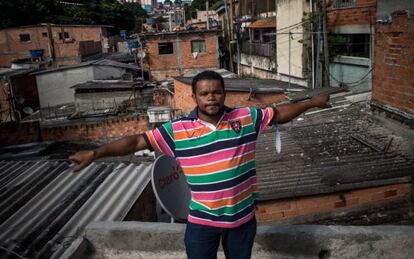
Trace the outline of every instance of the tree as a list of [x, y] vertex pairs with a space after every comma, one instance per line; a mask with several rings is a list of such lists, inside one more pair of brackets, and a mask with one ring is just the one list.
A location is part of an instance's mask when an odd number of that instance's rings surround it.
[[0, 28], [4, 28], [27, 25], [32, 24], [37, 24], [43, 22], [55, 22], [57, 21], [56, 17], [59, 12], [59, 7], [54, 0], [0, 0], [0, 10], [2, 10], [2, 14], [0, 20]]
[[[202, 0], [193, 0], [191, 4], [186, 10], [186, 17], [196, 18], [196, 11], [199, 10], [205, 11], [206, 9], [206, 2], [208, 1]], [[210, 8], [213, 5], [218, 2], [223, 2], [223, 0], [208, 0]]]
[[58, 1], [50, 0], [0, 0], [0, 10], [8, 10], [7, 12], [3, 12], [0, 21], [0, 28], [4, 28], [16, 26], [30, 25], [42, 23], [70, 24], [93, 25], [110, 25], [114, 26], [111, 32], [117, 32], [122, 29], [130, 31], [131, 30], [139, 31], [141, 25], [147, 15], [138, 3], [133, 3], [121, 4], [115, 0], [67, 0], [70, 2], [75, 2], [82, 5], [55, 4]]

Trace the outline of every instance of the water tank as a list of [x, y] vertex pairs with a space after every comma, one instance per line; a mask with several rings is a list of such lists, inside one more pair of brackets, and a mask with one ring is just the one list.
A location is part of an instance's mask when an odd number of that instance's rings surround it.
[[138, 40], [136, 39], [131, 39], [127, 41], [128, 47], [128, 49], [137, 49], [139, 47]]
[[29, 50], [30, 56], [30, 58], [34, 59], [41, 58], [43, 57], [44, 51], [43, 49], [32, 49], [34, 50]]

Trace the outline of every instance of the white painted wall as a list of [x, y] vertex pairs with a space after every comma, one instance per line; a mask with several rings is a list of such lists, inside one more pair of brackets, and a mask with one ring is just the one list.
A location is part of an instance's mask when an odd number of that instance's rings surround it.
[[36, 75], [36, 79], [39, 96], [40, 106], [42, 108], [75, 102], [74, 91], [71, 87], [77, 84], [93, 80], [101, 80], [119, 78], [127, 71], [123, 68], [119, 68], [110, 66], [87, 66], [89, 67], [73, 68], [64, 70], [60, 70], [43, 74]]
[[109, 66], [93, 66], [93, 76], [95, 80], [99, 80], [112, 79], [120, 78], [125, 72], [126, 74], [126, 69], [122, 68], [115, 67]]
[[[304, 66], [302, 57], [304, 53], [303, 44], [298, 41], [303, 39], [303, 29], [301, 25], [294, 27], [289, 27], [302, 22], [303, 12], [309, 12], [309, 3], [304, 0], [282, 0], [277, 2], [277, 29], [278, 33], [289, 33], [289, 31], [293, 33], [290, 42], [291, 46], [290, 51], [290, 74], [297, 78], [304, 78], [303, 71]], [[289, 34], [278, 34], [276, 39], [277, 45], [277, 57], [278, 73], [289, 75]]]
[[242, 68], [242, 74], [262, 78], [270, 78], [267, 76], [271, 75], [270, 79], [271, 78], [276, 78], [276, 73], [272, 73], [276, 68], [276, 62], [267, 57], [258, 56], [245, 54], [246, 53], [241, 53], [240, 57], [241, 57], [240, 63]]
[[74, 94], [74, 90], [70, 87], [77, 84], [93, 80], [93, 67], [80, 67], [82, 68], [77, 68], [57, 71], [36, 75], [36, 81], [39, 95], [40, 107], [45, 108], [49, 106], [54, 106], [68, 103], [72, 103], [75, 101]]
[[83, 93], [75, 94], [76, 102], [76, 107], [77, 111], [82, 111], [80, 112], [89, 111], [93, 109], [100, 110], [110, 108], [114, 108], [122, 103], [122, 101], [127, 100], [132, 96], [132, 91], [116, 91], [114, 92], [107, 92], [87, 93]]

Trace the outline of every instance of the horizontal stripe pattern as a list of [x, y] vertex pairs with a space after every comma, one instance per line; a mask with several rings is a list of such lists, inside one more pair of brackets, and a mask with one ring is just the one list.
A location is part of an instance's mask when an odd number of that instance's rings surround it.
[[190, 211], [188, 221], [197, 224], [229, 228], [237, 227], [251, 219], [254, 215], [254, 204], [258, 197], [255, 164], [255, 147], [258, 134], [264, 131], [273, 118], [273, 108], [267, 108], [263, 109], [249, 108], [230, 109], [226, 108], [226, 112], [219, 123], [215, 128], [194, 116], [198, 111], [193, 111], [191, 116], [167, 123], [160, 127], [145, 133], [145, 140], [154, 150], [162, 152], [169, 156], [173, 156], [181, 166], [186, 177], [191, 191]]

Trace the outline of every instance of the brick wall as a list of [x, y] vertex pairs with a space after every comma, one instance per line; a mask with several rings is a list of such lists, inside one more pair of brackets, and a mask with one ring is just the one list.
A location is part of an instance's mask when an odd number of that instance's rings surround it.
[[376, 14], [376, 8], [377, 0], [356, 0], [356, 4], [354, 7], [335, 9], [332, 6], [327, 8], [327, 24], [329, 28], [337, 26], [350, 25], [358, 25], [375, 24]]
[[0, 130], [0, 146], [12, 145], [39, 141], [39, 129], [40, 131], [41, 140], [46, 141], [70, 141], [93, 140], [107, 140], [107, 141], [130, 135], [141, 133], [149, 129], [150, 128], [147, 116], [131, 116], [127, 117], [106, 119], [99, 122], [78, 122], [67, 125], [40, 127], [35, 123], [7, 124], [1, 125]]
[[[249, 106], [256, 107], [260, 107], [271, 106], [276, 104], [282, 101], [286, 100], [286, 96], [283, 94], [265, 93], [267, 94], [255, 94], [249, 98], [249, 93], [241, 92], [226, 92], [226, 98], [225, 105], [232, 107]], [[174, 86], [175, 96], [174, 94], [175, 107], [180, 110], [176, 113], [181, 114], [187, 114], [194, 109], [196, 105], [192, 98], [192, 94], [191, 85], [188, 85], [178, 80], [174, 80]]]
[[40, 141], [39, 136], [39, 126], [37, 122], [29, 123], [5, 123], [0, 125], [0, 146], [4, 146], [28, 143]]
[[337, 210], [351, 208], [359, 206], [367, 205], [384, 201], [392, 201], [398, 199], [411, 193], [411, 184], [397, 184], [385, 186], [370, 188], [359, 190], [346, 192], [341, 195], [337, 194], [306, 197], [259, 202], [257, 208], [256, 215], [259, 222], [264, 222], [285, 220], [301, 216], [309, 216], [327, 212], [331, 212]]
[[[218, 68], [219, 64], [218, 55], [218, 39], [215, 32], [195, 32], [193, 33], [183, 33], [146, 36], [146, 45], [147, 49], [146, 68], [151, 70], [151, 77], [156, 80], [163, 80], [167, 78], [182, 75], [188, 70], [198, 70]], [[193, 57], [191, 49], [191, 40], [205, 40], [206, 52], [204, 53], [199, 53], [196, 58]], [[173, 44], [173, 53], [160, 55], [157, 43], [170, 42]]]
[[382, 104], [388, 105], [408, 113], [414, 115], [414, 18], [409, 16], [404, 12], [393, 14], [392, 22], [388, 24], [377, 24], [376, 29], [374, 54], [375, 58], [373, 78], [373, 84], [372, 95], [374, 100]]
[[[70, 26], [52, 26], [52, 32], [56, 57], [57, 61], [63, 64], [68, 64], [76, 62], [78, 56], [95, 53], [101, 51], [101, 35], [103, 31], [102, 27]], [[12, 61], [16, 59], [29, 58], [29, 50], [36, 49], [44, 49], [44, 57], [50, 57], [47, 31], [48, 31], [46, 26], [29, 26], [25, 27], [13, 28], [5, 29], [0, 31], [0, 66], [9, 67]], [[59, 39], [59, 33], [63, 31], [69, 33], [69, 37], [73, 40], [65, 40]], [[24, 42], [20, 42], [20, 34], [25, 33], [30, 34], [30, 41]], [[93, 42], [93, 47], [83, 48], [84, 53], [81, 53], [80, 46], [84, 42]]]

